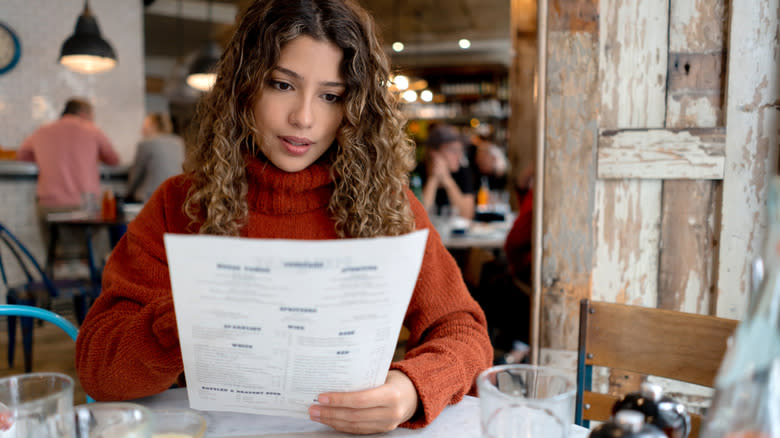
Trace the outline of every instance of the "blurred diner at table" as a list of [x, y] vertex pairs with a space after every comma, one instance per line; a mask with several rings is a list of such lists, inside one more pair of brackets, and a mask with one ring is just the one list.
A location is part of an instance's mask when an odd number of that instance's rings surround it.
[[465, 154], [464, 139], [455, 126], [444, 124], [437, 124], [430, 127], [425, 151], [425, 159], [416, 167], [415, 172], [422, 180], [422, 200], [426, 210], [435, 215], [441, 215], [445, 211], [449, 211], [452, 216], [457, 216], [467, 219], [473, 218], [475, 209], [475, 191], [473, 178]]
[[145, 202], [162, 182], [169, 178], [182, 172], [185, 150], [184, 142], [181, 137], [173, 133], [173, 126], [169, 115], [164, 113], [157, 112], [146, 115], [142, 128], [143, 139], [138, 144], [133, 163], [129, 171], [126, 192], [126, 201]]
[[90, 199], [96, 203], [101, 194], [99, 164], [119, 165], [119, 158], [110, 140], [93, 122], [94, 114], [92, 105], [86, 100], [79, 98], [71, 98], [66, 103], [61, 117], [57, 120], [41, 126], [26, 138], [17, 151], [16, 158], [22, 161], [32, 161], [38, 165], [38, 175], [36, 197], [41, 229], [44, 242], [48, 242], [48, 227], [46, 217], [49, 213], [80, 210], [85, 201]]

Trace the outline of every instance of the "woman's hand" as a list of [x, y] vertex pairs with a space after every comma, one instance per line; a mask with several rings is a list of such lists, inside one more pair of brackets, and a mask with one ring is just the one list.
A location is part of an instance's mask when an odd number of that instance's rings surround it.
[[402, 423], [412, 418], [418, 408], [418, 398], [415, 387], [409, 378], [401, 372], [396, 370], [391, 370], [388, 374], [385, 384], [373, 389], [363, 391], [343, 393], [324, 393], [319, 395], [318, 400], [320, 404], [309, 407], [309, 415], [312, 420], [328, 425], [339, 431], [356, 434], [369, 434], [392, 431]]

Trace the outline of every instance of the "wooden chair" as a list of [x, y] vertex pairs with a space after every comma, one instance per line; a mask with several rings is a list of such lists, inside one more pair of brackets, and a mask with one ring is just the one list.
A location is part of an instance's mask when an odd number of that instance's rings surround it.
[[[613, 395], [591, 392], [592, 366], [600, 366], [667, 378], [711, 387], [726, 350], [728, 338], [736, 328], [738, 321], [716, 317], [659, 309], [592, 301], [583, 298], [580, 304], [580, 316], [575, 423], [588, 428], [588, 420], [605, 421], [611, 417], [611, 409], [618, 397]], [[700, 416], [691, 414], [692, 429], [690, 437], [697, 438], [701, 420]]]

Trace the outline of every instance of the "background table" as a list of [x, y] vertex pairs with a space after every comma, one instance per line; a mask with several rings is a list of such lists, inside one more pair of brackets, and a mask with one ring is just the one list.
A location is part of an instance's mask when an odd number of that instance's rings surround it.
[[[312, 421], [287, 417], [204, 411], [208, 423], [207, 438], [255, 438], [284, 435], [285, 438], [340, 437], [355, 437], [357, 436], [338, 432], [327, 426]], [[398, 429], [382, 436], [395, 437], [456, 438], [477, 438], [481, 436], [479, 421], [479, 399], [467, 396], [457, 405], [447, 407], [435, 421], [425, 428], [416, 430]], [[134, 401], [151, 408], [188, 407], [186, 388], [176, 388], [157, 395]], [[569, 438], [586, 438], [589, 430], [572, 424]]]

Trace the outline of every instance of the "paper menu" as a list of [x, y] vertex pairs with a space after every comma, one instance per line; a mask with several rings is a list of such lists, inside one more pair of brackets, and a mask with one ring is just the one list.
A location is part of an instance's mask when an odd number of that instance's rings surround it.
[[421, 266], [428, 230], [421, 230], [401, 236], [364, 239], [312, 240], [252, 239], [199, 235], [164, 235], [190, 406], [194, 409], [308, 417], [307, 411], [320, 393], [328, 391], [353, 391], [376, 387], [383, 383], [392, 358], [402, 322]]

